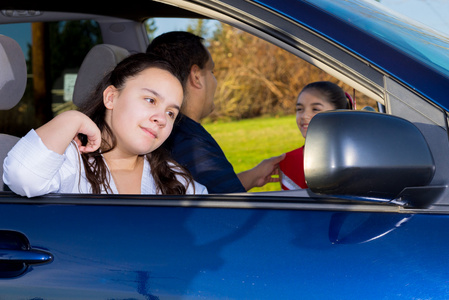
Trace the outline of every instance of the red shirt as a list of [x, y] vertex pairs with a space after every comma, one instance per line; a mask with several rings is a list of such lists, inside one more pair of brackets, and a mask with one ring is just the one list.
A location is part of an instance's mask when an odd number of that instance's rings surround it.
[[280, 162], [279, 164], [281, 172], [280, 177], [281, 188], [284, 190], [291, 190], [304, 188], [308, 188], [305, 181], [304, 170], [304, 162], [303, 153], [304, 147], [302, 147], [287, 153], [285, 159]]

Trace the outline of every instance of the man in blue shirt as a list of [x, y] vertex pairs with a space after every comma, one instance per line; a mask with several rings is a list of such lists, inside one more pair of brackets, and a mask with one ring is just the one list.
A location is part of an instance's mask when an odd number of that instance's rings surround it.
[[163, 34], [154, 39], [148, 47], [146, 52], [156, 54], [170, 61], [178, 70], [184, 86], [184, 100], [179, 117], [169, 138], [163, 146], [169, 150], [176, 161], [188, 169], [196, 181], [206, 186], [210, 193], [222, 193], [245, 192], [254, 187], [260, 187], [269, 182], [276, 182], [280, 180], [272, 176], [278, 173], [278, 163], [283, 159], [285, 155], [271, 158], [264, 160], [252, 169], [236, 174], [233, 168], [220, 147], [214, 139], [200, 123], [202, 119], [210, 114], [214, 108], [214, 96], [217, 85], [216, 79], [213, 73], [214, 69], [214, 62], [208, 50], [203, 44], [203, 38], [187, 32], [177, 31]]

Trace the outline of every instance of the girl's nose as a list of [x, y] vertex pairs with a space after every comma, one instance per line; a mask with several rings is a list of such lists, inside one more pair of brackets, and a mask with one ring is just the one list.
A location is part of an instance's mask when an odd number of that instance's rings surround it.
[[151, 121], [155, 123], [160, 127], [164, 127], [166, 125], [167, 121], [167, 117], [165, 113], [166, 112], [159, 112], [160, 111], [153, 113], [153, 115], [151, 117]]
[[301, 114], [300, 118], [301, 116], [301, 119], [306, 120], [310, 120], [312, 116], [311, 112], [307, 111], [305, 111]]

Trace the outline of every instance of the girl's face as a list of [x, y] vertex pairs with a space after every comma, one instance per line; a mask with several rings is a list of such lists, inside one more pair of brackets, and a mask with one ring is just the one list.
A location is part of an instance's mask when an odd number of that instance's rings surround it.
[[318, 113], [324, 111], [332, 110], [336, 109], [332, 103], [328, 102], [319, 92], [312, 90], [304, 90], [299, 96], [296, 105], [296, 119], [297, 125], [303, 137], [306, 137], [308, 126], [312, 118]]
[[117, 149], [128, 155], [141, 155], [149, 153], [158, 148], [168, 137], [172, 130], [175, 119], [179, 112], [183, 99], [183, 90], [181, 84], [177, 78], [167, 71], [156, 68], [150, 68], [143, 71], [136, 76], [128, 78], [123, 89], [118, 90], [113, 86], [109, 86], [104, 92], [104, 102], [107, 109], [106, 114], [106, 122], [111, 128], [117, 140]]

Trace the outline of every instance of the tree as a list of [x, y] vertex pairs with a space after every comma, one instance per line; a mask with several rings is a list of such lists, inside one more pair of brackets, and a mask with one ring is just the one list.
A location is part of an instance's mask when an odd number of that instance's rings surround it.
[[146, 31], [150, 40], [150, 41], [155, 38], [155, 33], [157, 29], [156, 23], [154, 18], [149, 18], [145, 23], [145, 25]]
[[189, 24], [186, 30], [188, 32], [195, 34], [195, 35], [204, 37], [208, 35], [207, 20], [201, 19], [191, 20], [191, 24]]
[[[353, 89], [312, 65], [290, 53], [257, 37], [225, 24], [220, 24], [208, 42], [210, 51], [215, 63], [215, 73], [218, 83], [215, 99], [215, 111], [209, 116], [212, 120], [222, 118], [239, 119], [256, 117], [266, 115], [281, 115], [294, 113], [296, 100], [299, 91], [307, 84], [312, 81], [327, 80], [334, 82], [350, 93]], [[360, 93], [357, 99], [361, 99]]]

